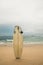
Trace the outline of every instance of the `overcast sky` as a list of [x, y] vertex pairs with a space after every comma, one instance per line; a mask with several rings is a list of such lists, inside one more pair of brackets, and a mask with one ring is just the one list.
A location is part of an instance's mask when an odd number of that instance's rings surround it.
[[18, 25], [22, 26], [23, 30], [27, 32], [38, 32], [36, 33], [40, 32], [43, 33], [43, 0], [0, 0], [0, 24], [7, 24]]

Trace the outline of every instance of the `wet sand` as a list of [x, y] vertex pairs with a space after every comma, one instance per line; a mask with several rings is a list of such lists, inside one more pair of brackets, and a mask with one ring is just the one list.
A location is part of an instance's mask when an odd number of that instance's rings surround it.
[[33, 45], [35, 44], [27, 44], [29, 45], [24, 45], [23, 47], [23, 51], [21, 59], [17, 60], [19, 59], [15, 59], [13, 48], [12, 44], [11, 46], [5, 45], [0, 45], [0, 65], [43, 65], [43, 45], [39, 44]]

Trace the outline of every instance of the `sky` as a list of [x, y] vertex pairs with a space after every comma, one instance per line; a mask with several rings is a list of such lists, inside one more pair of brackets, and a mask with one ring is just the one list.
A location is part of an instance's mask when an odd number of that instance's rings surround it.
[[2, 24], [16, 26], [14, 25], [18, 25], [22, 27], [23, 31], [31, 33], [43, 33], [43, 0], [0, 0], [0, 26]]

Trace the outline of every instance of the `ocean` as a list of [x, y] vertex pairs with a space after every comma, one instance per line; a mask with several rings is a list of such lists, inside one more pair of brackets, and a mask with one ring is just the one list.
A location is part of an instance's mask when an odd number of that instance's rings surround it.
[[[3, 44], [7, 42], [12, 42], [13, 40], [13, 35], [12, 37], [13, 33], [13, 26], [9, 25], [3, 25], [5, 24], [1, 25], [0, 26], [0, 44]], [[28, 33], [30, 32], [24, 32], [23, 35], [23, 42], [27, 44], [28, 43], [34, 44], [33, 43], [35, 44], [37, 41], [37, 45], [40, 41], [40, 44], [42, 42], [43, 44], [43, 32], [39, 33], [41, 32], [37, 33], [38, 32], [34, 33], [35, 32], [31, 33], [33, 32]]]
[[[30, 36], [23, 36], [23, 42], [27, 44], [28, 42], [32, 44], [36, 44], [37, 41], [37, 44], [40, 44], [42, 42], [43, 45], [43, 36], [31, 36], [31, 35]], [[13, 41], [13, 36], [0, 36], [0, 44], [4, 44], [4, 42], [12, 42]], [[33, 42], [33, 43], [32, 42]], [[34, 43], [35, 42], [35, 43]], [[40, 43], [39, 42], [40, 42]]]

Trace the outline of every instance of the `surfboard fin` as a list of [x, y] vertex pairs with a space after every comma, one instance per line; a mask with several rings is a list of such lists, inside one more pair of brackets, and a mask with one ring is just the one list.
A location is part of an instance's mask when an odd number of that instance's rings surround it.
[[19, 32], [22, 34], [23, 32], [24, 31]]
[[16, 33], [16, 31], [13, 32]]

